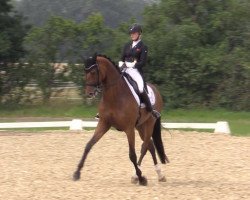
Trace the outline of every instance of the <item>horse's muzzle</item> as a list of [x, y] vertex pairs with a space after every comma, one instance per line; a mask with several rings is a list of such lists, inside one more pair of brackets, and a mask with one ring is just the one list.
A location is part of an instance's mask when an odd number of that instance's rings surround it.
[[98, 90], [94, 88], [90, 87], [88, 87], [87, 89], [86, 87], [85, 94], [87, 97], [87, 98], [91, 99], [95, 98], [98, 94]]
[[87, 98], [91, 99], [96, 97], [96, 96], [95, 92], [88, 92], [90, 93], [86, 93]]

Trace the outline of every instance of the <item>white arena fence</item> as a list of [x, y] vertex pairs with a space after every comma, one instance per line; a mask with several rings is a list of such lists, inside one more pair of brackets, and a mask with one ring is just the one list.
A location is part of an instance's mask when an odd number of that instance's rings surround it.
[[[70, 130], [77, 131], [83, 130], [85, 128], [95, 128], [97, 125], [98, 121], [83, 121], [80, 119], [74, 119], [70, 121], [60, 121], [40, 122], [16, 122], [4, 123], [0, 123], [0, 129], [6, 129], [27, 128], [48, 128], [65, 127], [69, 127]], [[168, 129], [214, 129], [214, 133], [222, 133], [229, 134], [231, 133], [228, 122], [224, 121], [219, 121], [215, 123], [167, 123], [163, 122], [161, 127]]]

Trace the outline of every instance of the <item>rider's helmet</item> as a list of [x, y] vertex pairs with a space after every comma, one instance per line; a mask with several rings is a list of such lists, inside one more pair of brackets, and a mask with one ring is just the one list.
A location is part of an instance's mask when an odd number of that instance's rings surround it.
[[141, 25], [135, 23], [134, 25], [133, 23], [129, 29], [129, 34], [136, 33], [137, 31], [140, 35], [142, 33], [142, 29]]

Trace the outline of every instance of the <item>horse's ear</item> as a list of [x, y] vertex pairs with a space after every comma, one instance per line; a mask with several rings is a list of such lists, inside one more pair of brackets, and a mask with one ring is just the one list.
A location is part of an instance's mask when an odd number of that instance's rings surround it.
[[85, 70], [87, 70], [92, 66], [95, 64], [96, 64], [97, 53], [96, 53], [92, 56], [91, 56], [84, 60]]
[[93, 58], [91, 57], [89, 57], [84, 60], [85, 69], [88, 69], [93, 63]]
[[93, 60], [97, 61], [96, 60], [97, 56], [98, 55], [96, 51], [93, 56]]

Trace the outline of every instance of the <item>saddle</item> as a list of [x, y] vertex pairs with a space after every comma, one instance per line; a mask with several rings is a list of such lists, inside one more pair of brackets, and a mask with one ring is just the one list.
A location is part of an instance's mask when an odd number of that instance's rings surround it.
[[136, 80], [135, 82], [133, 78], [132, 80], [132, 77], [128, 74], [125, 72], [123, 72], [123, 75], [127, 80], [133, 88], [136, 94], [140, 97], [140, 94], [138, 86], [136, 82]]
[[[142, 100], [141, 94], [140, 94], [137, 83], [133, 80], [131, 76], [125, 72], [123, 72], [123, 77], [127, 83], [129, 88], [131, 91], [138, 105], [139, 106], [143, 108], [145, 105], [143, 101]], [[154, 105], [155, 103], [155, 96], [153, 91], [151, 87], [145, 83], [144, 86], [144, 88], [149, 97], [151, 104]]]

